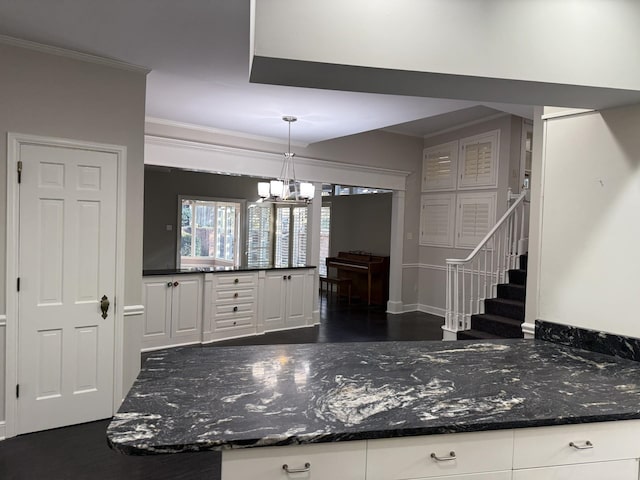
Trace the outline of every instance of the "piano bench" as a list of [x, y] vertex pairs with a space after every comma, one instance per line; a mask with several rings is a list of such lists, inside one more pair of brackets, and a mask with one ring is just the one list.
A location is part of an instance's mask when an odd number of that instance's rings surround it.
[[324, 277], [320, 276], [320, 292], [322, 293], [324, 288], [326, 288], [328, 298], [332, 294], [333, 290], [332, 285], [336, 285], [336, 292], [338, 297], [342, 296], [345, 286], [347, 290], [347, 295], [349, 306], [351, 303], [351, 279], [344, 278], [340, 278]]

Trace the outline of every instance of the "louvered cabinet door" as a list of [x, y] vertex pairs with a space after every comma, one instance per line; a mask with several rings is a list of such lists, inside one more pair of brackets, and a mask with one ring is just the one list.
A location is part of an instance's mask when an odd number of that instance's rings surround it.
[[461, 189], [497, 187], [498, 156], [499, 142], [499, 129], [488, 133], [465, 138], [460, 140], [459, 145], [458, 189]]
[[458, 141], [448, 143], [427, 148], [423, 153], [422, 180], [422, 191], [452, 190], [456, 188], [456, 183], [458, 167]]
[[431, 194], [423, 195], [421, 199], [420, 224], [420, 245], [427, 246], [438, 246], [453, 247], [454, 243], [455, 193], [449, 194]]
[[[482, 193], [470, 193], [458, 194], [457, 204], [456, 241], [455, 243], [457, 248], [475, 248], [495, 224], [495, 215], [497, 196], [496, 192], [486, 192]], [[488, 248], [493, 248], [491, 244]]]

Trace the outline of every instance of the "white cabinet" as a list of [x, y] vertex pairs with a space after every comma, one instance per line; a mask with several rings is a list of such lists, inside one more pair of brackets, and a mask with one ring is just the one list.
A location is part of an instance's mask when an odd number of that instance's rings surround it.
[[143, 350], [201, 342], [202, 316], [202, 275], [195, 274], [193, 275], [158, 276], [144, 277], [143, 282], [144, 326], [142, 344]]
[[629, 460], [614, 461], [561, 466], [542, 468], [536, 468], [517, 470], [513, 471], [513, 480], [638, 480], [638, 459], [627, 459]]
[[262, 323], [264, 331], [278, 330], [299, 327], [311, 324], [312, 310], [312, 303], [313, 269], [297, 269], [293, 270], [281, 270], [267, 271], [264, 277]]
[[210, 303], [209, 315], [205, 315], [205, 330], [203, 334], [203, 341], [211, 341], [248, 335], [256, 334], [258, 294], [258, 272], [253, 272], [241, 273], [207, 274], [205, 278], [205, 286], [212, 299], [208, 300], [209, 295], [205, 295], [205, 302]]
[[290, 480], [296, 478], [308, 480], [365, 480], [366, 441], [355, 441], [336, 444], [331, 443], [312, 445], [254, 448], [234, 450], [226, 450], [221, 453], [223, 458], [221, 477], [225, 480]]
[[485, 472], [505, 471], [512, 469], [513, 443], [513, 430], [499, 430], [497, 431], [434, 435], [388, 439], [372, 440], [368, 442], [367, 469], [367, 480], [381, 480], [425, 478]]

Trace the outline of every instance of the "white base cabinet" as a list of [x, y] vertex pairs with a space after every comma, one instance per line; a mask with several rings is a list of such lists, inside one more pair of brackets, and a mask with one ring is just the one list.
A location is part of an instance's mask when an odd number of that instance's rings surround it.
[[192, 275], [158, 276], [144, 277], [143, 282], [143, 303], [145, 307], [144, 316], [142, 346], [143, 351], [172, 346], [182, 345], [200, 342], [202, 327], [202, 304], [203, 284], [202, 275]]
[[[222, 451], [222, 480], [277, 479], [281, 480], [298, 478], [313, 479], [422, 480], [639, 480], [640, 420], [479, 432], [421, 436], [297, 446], [271, 447]], [[285, 465], [306, 471], [289, 474], [281, 467]]]
[[298, 269], [294, 270], [282, 270], [266, 271], [264, 278], [262, 317], [261, 325], [264, 331], [270, 331], [301, 327], [312, 324], [312, 295], [315, 270]]

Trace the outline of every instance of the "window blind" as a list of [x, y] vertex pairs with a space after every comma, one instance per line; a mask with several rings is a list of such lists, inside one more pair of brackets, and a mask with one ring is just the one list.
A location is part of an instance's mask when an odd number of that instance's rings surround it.
[[248, 206], [247, 250], [247, 263], [249, 267], [267, 267], [271, 265], [272, 237], [271, 231], [272, 217], [272, 209], [271, 205], [253, 204]]

